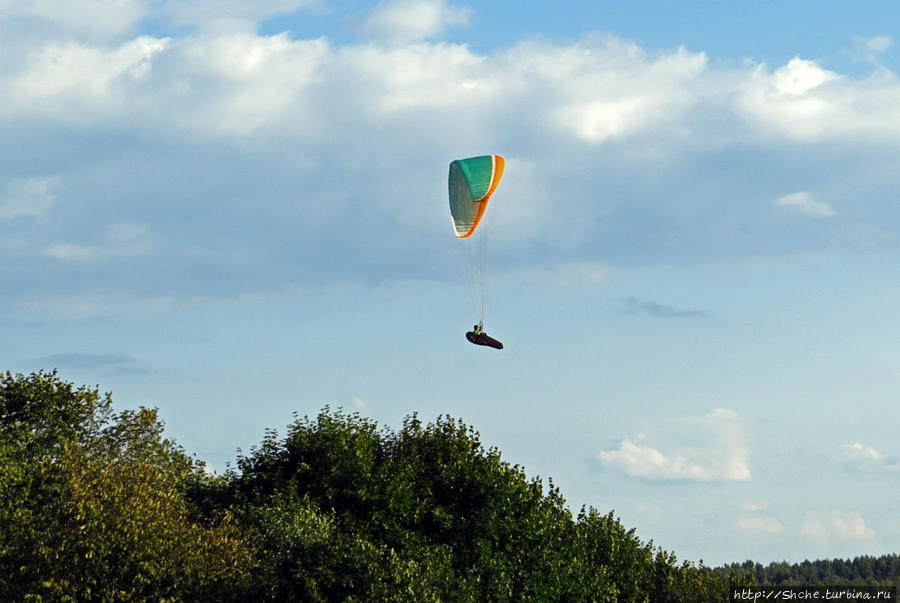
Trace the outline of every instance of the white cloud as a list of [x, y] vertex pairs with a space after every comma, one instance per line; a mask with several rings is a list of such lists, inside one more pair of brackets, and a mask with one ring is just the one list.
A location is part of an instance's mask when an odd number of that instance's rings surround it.
[[[325, 117], [324, 106], [319, 113], [312, 98], [329, 53], [328, 43], [321, 39], [293, 41], [286, 35], [267, 37], [238, 33], [197, 39], [193, 44], [177, 48], [172, 58], [178, 64], [170, 78], [156, 77], [153, 82], [164, 91], [158, 109], [175, 104], [178, 108], [168, 116], [181, 129], [195, 135], [221, 137], [243, 140], [255, 134], [265, 135], [267, 127], [290, 131], [302, 130], [305, 141], [311, 139], [321, 127], [317, 122], [337, 125]], [[166, 116], [152, 115], [154, 122]]]
[[474, 54], [464, 46], [445, 44], [432, 45], [423, 43], [395, 48], [380, 46], [361, 46], [344, 49], [336, 58], [336, 73], [342, 76], [342, 82], [353, 90], [363, 85], [366, 92], [366, 105], [359, 110], [372, 112], [376, 115], [395, 114], [417, 110], [450, 111], [444, 114], [450, 128], [466, 127], [465, 113], [479, 124], [485, 118], [484, 111], [500, 100], [501, 82], [491, 82], [490, 70], [486, 68], [484, 58]]
[[[176, 40], [142, 37], [111, 47], [81, 42], [50, 43], [28, 54], [24, 67], [11, 74], [1, 115], [51, 117], [72, 124], [106, 123], [117, 118], [156, 136], [208, 135], [246, 138], [248, 134], [272, 130], [308, 140], [338, 140], [363, 122], [368, 130], [382, 119], [398, 115], [397, 126], [410, 127], [410, 111], [439, 139], [454, 139], [464, 134], [473, 146], [493, 132], [545, 126], [559, 135], [593, 143], [626, 137], [653, 127], [657, 136], [669, 129], [696, 100], [706, 64], [705, 55], [681, 50], [648, 58], [638, 47], [614, 39], [590, 37], [572, 47], [526, 42], [492, 55], [478, 55], [462, 45], [422, 42], [406, 45], [362, 44], [333, 47], [324, 40], [292, 40], [287, 36], [259, 36], [250, 31], [208, 33]], [[451, 6], [438, 2], [422, 4], [443, 18], [433, 23], [458, 23], [445, 14], [458, 14]], [[390, 13], [400, 5], [386, 4], [379, 9]], [[437, 25], [415, 29], [421, 33], [436, 30]]]
[[737, 527], [743, 531], [753, 534], [767, 534], [767, 535], [780, 533], [784, 530], [784, 526], [775, 516], [767, 515], [754, 514], [752, 515], [742, 515], [737, 520]]
[[822, 69], [816, 62], [802, 59], [795, 57], [789, 61], [787, 65], [776, 70], [773, 75], [772, 80], [776, 97], [783, 98], [799, 97], [838, 77], [835, 73]]
[[359, 396], [353, 396], [352, 401], [354, 405], [358, 410], [368, 412], [369, 408], [367, 404], [363, 398]]
[[629, 476], [654, 479], [691, 480], [698, 480], [705, 481], [713, 479], [713, 474], [710, 469], [689, 460], [680, 454], [666, 455], [652, 447], [638, 445], [625, 438], [620, 444], [617, 450], [601, 451], [598, 455], [600, 462], [606, 466], [619, 469]]
[[[113, 154], [129, 146], [160, 174], [179, 172], [179, 194], [193, 191], [184, 211], [200, 216], [203, 201], [220, 195], [213, 182], [227, 170], [265, 176], [280, 198], [255, 197], [260, 215], [313, 215], [333, 226], [353, 207], [360, 207], [358, 230], [373, 233], [387, 222], [400, 234], [415, 233], [419, 238], [396, 236], [394, 247], [425, 241], [429, 227], [446, 228], [446, 208], [420, 201], [445, 196], [446, 160], [479, 152], [500, 152], [509, 158], [508, 171], [490, 214], [498, 216], [495, 245], [535, 269], [536, 278], [552, 283], [603, 283], [620, 256], [660, 258], [660, 248], [717, 253], [707, 242], [722, 235], [714, 223], [721, 215], [690, 215], [696, 208], [673, 166], [694, 162], [698, 148], [760, 143], [763, 149], [798, 138], [798, 130], [781, 128], [780, 103], [832, 96], [842, 115], [840, 131], [825, 123], [819, 135], [845, 135], [861, 142], [878, 116], [877, 136], [890, 138], [900, 89], [889, 75], [854, 80], [799, 60], [779, 68], [722, 68], [701, 53], [678, 49], [651, 52], [613, 36], [589, 35], [569, 44], [533, 40], [482, 53], [462, 44], [426, 41], [463, 20], [448, 1], [417, 4], [430, 10], [411, 30], [418, 41], [405, 45], [375, 41], [343, 43], [326, 39], [298, 39], [290, 34], [265, 36], [249, 30], [189, 28], [168, 40], [149, 36], [100, 42], [84, 37], [52, 37], [31, 45], [18, 62], [0, 57], [10, 68], [0, 70], [0, 128], [24, 137], [35, 131], [68, 140], [54, 151], [66, 165], [67, 191], [72, 172], [106, 170]], [[91, 262], [111, 252], [104, 240], [85, 239], [88, 228], [60, 227], [29, 239], [50, 257]], [[223, 3], [222, 13], [246, 21], [313, 5], [287, 1], [254, 3], [254, 9]], [[215, 9], [210, 2], [154, 4], [153, 12], [187, 24]], [[27, 203], [0, 199], [0, 218], [43, 215], [52, 201], [52, 187], [42, 199], [36, 196]], [[135, 180], [134, 194], [123, 204], [121, 221], [143, 220], [147, 213], [136, 205], [160, 190]], [[85, 198], [107, 190], [110, 181], [90, 176], [73, 188], [88, 212], [100, 204]], [[823, 215], [834, 210], [816, 199], [786, 197], [783, 208]], [[276, 253], [243, 245], [240, 236], [228, 252], [278, 265]], [[373, 14], [371, 25], [401, 5], [384, 3]], [[121, 180], [128, 152], [108, 175]], [[205, 244], [172, 240], [176, 249], [197, 249]], [[399, 166], [408, 166], [403, 185], [395, 177]], [[538, 257], [517, 253], [535, 250], [535, 240], [543, 245]], [[200, 178], [173, 162], [192, 163]], [[66, 149], [92, 146], [94, 153], [74, 153]], [[669, 457], [668, 447], [642, 443]], [[766, 246], [764, 241], [749, 245], [751, 254]], [[308, 228], [309, 220], [296, 220], [294, 229]], [[743, 102], [760, 95], [754, 110]], [[173, 208], [175, 201], [160, 200], [160, 207]]]
[[826, 518], [814, 513], [808, 514], [801, 526], [801, 534], [818, 544], [822, 544], [830, 540], [860, 541], [869, 542], [875, 539], [874, 530], [867, 526], [860, 512], [842, 512], [836, 511]]
[[26, 18], [39, 20], [58, 26], [64, 31], [83, 36], [102, 39], [130, 33], [147, 13], [147, 3], [140, 0], [31, 0], [24, 2], [17, 0], [0, 0], [0, 21]]
[[625, 437], [617, 449], [601, 451], [597, 456], [600, 463], [610, 469], [617, 469], [632, 477], [666, 480], [725, 481], [746, 481], [752, 477], [747, 462], [749, 451], [744, 438], [739, 415], [732, 410], [716, 409], [704, 416], [682, 420], [672, 426], [675, 430], [687, 435], [688, 444], [673, 446], [673, 451], [663, 452], [649, 445], [637, 444]]
[[884, 69], [877, 70], [868, 78], [855, 80], [825, 69], [813, 61], [796, 58], [771, 73], [764, 65], [757, 66], [750, 74], [736, 74], [740, 91], [734, 104], [737, 114], [744, 114], [757, 129], [755, 136], [768, 136], [798, 140], [815, 140], [849, 138], [864, 135], [874, 140], [896, 139], [900, 133], [900, 107], [893, 101], [900, 92], [900, 84], [894, 74]]
[[11, 82], [7, 94], [7, 113], [13, 116], [25, 114], [37, 117], [50, 117], [72, 124], [88, 124], [109, 119], [127, 111], [128, 105], [139, 113], [146, 100], [135, 97], [134, 93], [149, 72], [155, 56], [164, 51], [170, 45], [168, 40], [143, 36], [109, 50], [78, 43], [50, 44], [31, 56], [25, 71]]
[[45, 216], [50, 206], [54, 203], [56, 196], [53, 190], [57, 185], [59, 181], [58, 177], [48, 176], [13, 181], [7, 185], [6, 189], [0, 197], [0, 220], [8, 220], [19, 217], [26, 216], [39, 218]]
[[871, 446], [857, 442], [845, 445], [841, 448], [844, 461], [854, 468], [869, 471], [896, 471], [900, 470], [900, 462], [895, 458], [889, 458]]
[[834, 210], [827, 204], [816, 201], [811, 193], [804, 191], [801, 191], [780, 197], [774, 201], [774, 205], [780, 207], [812, 216], [826, 218], [835, 216]]
[[[673, 125], [678, 123], [682, 114], [697, 104], [699, 87], [707, 65], [706, 55], [699, 53], [690, 53], [682, 48], [673, 53], [654, 58], [647, 57], [636, 45], [624, 43], [609, 36], [602, 44], [583, 44], [561, 49], [546, 48], [547, 58], [554, 54], [558, 55], [552, 66], [540, 60], [541, 75], [555, 79], [561, 93], [553, 112], [560, 126], [585, 142], [598, 143], [627, 136], [649, 128], [664, 132], [671, 131]], [[552, 69], [554, 75], [544, 73], [543, 68]]]
[[[164, 137], [225, 136], [241, 142], [253, 134], [313, 142], [396, 132], [421, 124], [437, 140], [467, 139], [475, 146], [510, 131], [524, 137], [540, 135], [544, 145], [565, 142], [595, 145], [637, 138], [652, 131], [655, 149], [675, 148], [684, 143], [722, 145], [759, 137], [761, 130], [785, 139], [864, 134], [900, 138], [900, 106], [892, 101], [900, 92], [896, 78], [883, 72], [864, 80], [852, 80], [799, 57], [771, 72], [764, 65], [727, 71], [711, 68], [705, 54], [680, 49], [652, 54], [612, 36], [590, 36], [570, 45], [530, 41], [481, 55], [462, 45], [420, 41], [452, 25], [464, 25], [466, 12], [445, 2], [403, 2], [381, 3], [371, 15], [368, 27], [408, 30], [407, 38], [419, 40], [404, 46], [379, 43], [333, 45], [323, 39], [295, 40], [286, 35], [260, 36], [253, 30], [223, 30], [170, 40], [144, 36], [113, 46], [80, 41], [56, 41], [30, 49], [19, 66], [0, 78], [0, 117], [53, 117], [62, 122], [80, 125], [118, 120], [151, 135]], [[220, 13], [255, 22], [269, 15], [310, 5], [286, 0], [248, 8], [229, 2]], [[203, 20], [212, 3], [165, 4], [164, 10], [176, 11], [184, 21]], [[709, 130], [702, 118], [710, 112], [728, 121], [728, 127]]]
[[809, 138], [825, 134], [830, 121], [837, 118], [841, 110], [840, 97], [831, 96], [826, 84], [841, 80], [836, 73], [823, 69], [813, 61], [794, 58], [787, 64], [770, 73], [761, 64], [742, 82], [743, 93], [738, 102], [738, 106], [763, 124], [775, 128], [792, 137]]
[[471, 11], [467, 8], [451, 4], [443, 0], [381, 0], [362, 27], [362, 31], [378, 39], [385, 40], [395, 43], [404, 43], [415, 42], [441, 35], [447, 28], [467, 26]]

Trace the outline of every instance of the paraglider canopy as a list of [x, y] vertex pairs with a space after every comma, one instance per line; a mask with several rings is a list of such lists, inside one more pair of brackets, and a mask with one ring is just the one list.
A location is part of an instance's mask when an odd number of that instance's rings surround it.
[[449, 183], [449, 195], [450, 207], [455, 233], [458, 238], [465, 238], [471, 236], [480, 223], [490, 198], [500, 181], [504, 170], [505, 160], [501, 155], [486, 155], [464, 159], [455, 160], [450, 164]]

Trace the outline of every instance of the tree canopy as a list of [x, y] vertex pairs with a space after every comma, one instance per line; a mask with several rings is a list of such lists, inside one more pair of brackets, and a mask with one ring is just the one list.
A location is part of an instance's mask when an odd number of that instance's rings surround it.
[[244, 590], [260, 560], [253, 535], [236, 524], [227, 510], [200, 521], [186, 495], [189, 486], [207, 481], [200, 468], [174, 443], [162, 437], [163, 426], [152, 409], [113, 413], [111, 395], [62, 382], [55, 373], [37, 373], [27, 377], [6, 373], [0, 380], [0, 590], [8, 600], [108, 601], [212, 599]]
[[446, 415], [426, 424], [413, 414], [395, 431], [361, 416], [325, 407], [316, 417], [296, 417], [281, 436], [273, 429], [225, 475], [213, 476], [167, 437], [154, 409], [113, 411], [111, 395], [62, 381], [55, 372], [28, 375], [0, 374], [0, 591], [12, 600], [55, 601], [247, 601], [508, 601], [512, 600], [702, 602], [730, 600], [731, 588], [762, 583], [763, 571], [752, 563], [715, 570], [684, 561], [640, 538], [613, 515], [588, 507], [572, 513], [558, 488], [503, 460], [498, 449], [485, 447], [474, 428]]

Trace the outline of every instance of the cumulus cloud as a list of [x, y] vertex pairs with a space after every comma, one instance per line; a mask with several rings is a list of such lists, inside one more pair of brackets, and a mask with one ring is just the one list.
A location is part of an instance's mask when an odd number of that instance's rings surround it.
[[844, 461], [851, 468], [867, 471], [900, 471], [900, 461], [895, 457], [888, 457], [871, 446], [857, 442], [842, 446], [841, 450]]
[[[550, 127], [560, 135], [595, 144], [655, 128], [657, 134], [668, 129], [677, 115], [695, 104], [706, 62], [704, 55], [681, 50], [654, 58], [612, 37], [590, 37], [572, 47], [530, 42], [490, 55], [478, 55], [463, 45], [419, 43], [405, 45], [365, 44], [332, 47], [324, 39], [294, 40], [285, 35], [265, 36], [235, 30], [179, 40], [143, 36], [112, 46], [75, 42], [51, 43], [28, 55], [25, 65], [8, 81], [4, 112], [8, 116], [56, 117], [63, 122], [82, 125], [120, 118], [155, 135], [184, 132], [242, 137], [274, 127], [283, 134], [302, 133], [307, 141], [325, 128], [325, 139], [352, 130], [346, 126], [401, 112], [428, 111], [435, 137], [470, 130], [475, 137], [525, 125]], [[412, 28], [419, 33], [434, 31], [458, 11], [441, 2], [414, 3], [436, 16], [433, 25]], [[390, 3], [378, 9], [392, 14], [405, 4]]]
[[780, 197], [773, 202], [775, 206], [783, 208], [816, 217], [825, 218], [829, 218], [834, 216], [835, 212], [828, 204], [816, 201], [811, 193], [804, 191], [800, 191]]
[[814, 542], [820, 544], [830, 540], [860, 541], [867, 542], [874, 540], [875, 536], [874, 530], [867, 526], [860, 512], [843, 512], [835, 511], [829, 516], [825, 516], [815, 513], [808, 514], [801, 526], [801, 534]]
[[47, 45], [29, 57], [27, 67], [12, 80], [5, 95], [7, 103], [6, 114], [10, 117], [25, 115], [32, 117], [49, 118], [74, 125], [85, 125], [106, 122], [112, 117], [117, 117], [130, 105], [140, 113], [140, 108], [147, 105], [140, 97], [141, 84], [149, 73], [154, 57], [167, 48], [169, 40], [143, 36], [110, 49], [73, 42]]
[[[117, 36], [97, 39], [68, 24], [69, 35], [45, 35], [0, 56], [0, 136], [27, 151], [6, 173], [19, 184], [0, 185], [0, 227], [8, 227], [0, 243], [23, 242], [45, 263], [33, 270], [101, 264], [104, 257], [137, 260], [158, 254], [156, 266], [179, 266], [202, 255], [239, 257], [206, 281], [222, 289], [267, 290], [272, 282], [309, 283], [325, 279], [416, 278], [436, 263], [437, 233], [446, 233], [446, 210], [444, 198], [447, 160], [489, 150], [507, 155], [508, 170], [496, 202], [496, 275], [531, 269], [543, 282], [602, 284], [618, 262], [674, 261], [769, 252], [771, 245], [814, 246], [809, 237], [741, 238], [761, 226], [771, 212], [762, 203], [736, 221], [732, 205], [705, 205], [691, 183], [719, 178], [695, 163], [751, 146], [762, 156], [791, 152], [790, 142], [842, 138], [859, 142], [900, 138], [900, 87], [889, 73], [853, 79], [801, 58], [779, 66], [754, 65], [728, 68], [686, 48], [652, 51], [612, 35], [589, 34], [565, 43], [533, 39], [482, 52], [440, 36], [467, 24], [467, 11], [449, 1], [381, 2], [364, 22], [372, 36], [360, 42], [257, 33], [260, 21], [279, 14], [323, 8], [312, 1], [273, 0], [244, 5], [203, 1], [138, 3], [139, 17], [121, 16]], [[112, 241], [87, 217], [95, 214], [146, 227], [141, 253]], [[697, 315], [703, 311], [637, 298], [627, 303], [631, 310], [669, 317]], [[781, 208], [823, 217], [835, 211], [806, 192], [807, 197], [784, 197]], [[198, 296], [199, 279], [165, 279], [146, 273], [164, 297], [179, 289]], [[128, 32], [128, 24], [148, 19], [178, 25], [167, 38]], [[254, 27], [193, 28], [216, 11], [234, 23], [254, 23]], [[65, 174], [67, 212], [55, 201], [57, 186], [39, 173]], [[22, 230], [23, 218], [47, 217], [51, 207], [59, 221], [44, 229]], [[49, 156], [55, 163], [34, 173], [28, 157]], [[21, 3], [6, 3], [6, 19], [24, 19]], [[73, 287], [60, 296], [81, 300], [85, 293]], [[721, 199], [733, 190], [729, 183], [710, 195]], [[183, 271], [209, 274], [205, 264]], [[325, 267], [315, 257], [339, 257]], [[815, 226], [841, 227], [836, 219]], [[387, 242], [384, 228], [397, 234]]]
[[[488, 54], [478, 54], [464, 46], [446, 43], [364, 44], [333, 46], [323, 39], [294, 40], [285, 35], [261, 36], [252, 31], [230, 30], [174, 40], [143, 35], [117, 45], [58, 40], [29, 52], [22, 67], [5, 83], [5, 115], [54, 116], [67, 123], [105, 123], [117, 116], [157, 134], [177, 131], [243, 137], [266, 126], [287, 134], [339, 133], [339, 128], [381, 113], [431, 111], [436, 135], [462, 127], [475, 133], [515, 130], [526, 137], [533, 128], [594, 146], [651, 132], [656, 140], [704, 140], [699, 112], [733, 116], [730, 128], [705, 134], [718, 145], [754, 136], [761, 125], [789, 137], [875, 131], [888, 136], [900, 110], [886, 99], [895, 98], [900, 85], [886, 77], [854, 82], [799, 57], [772, 72], [763, 66], [724, 74], [710, 68], [706, 55], [682, 49], [650, 54], [637, 45], [611, 36], [590, 36], [570, 45], [528, 41]], [[466, 11], [441, 0], [401, 0], [379, 4], [366, 23], [374, 31], [403, 31], [406, 41], [434, 36], [448, 26], [466, 24]], [[296, 10], [310, 3], [272, 0], [263, 7], [216, 3], [216, 12], [255, 22], [277, 12]], [[165, 4], [187, 20], [201, 20], [211, 4], [196, 2]]]
[[791, 136], [800, 138], [817, 137], [826, 133], [829, 122], [837, 117], [841, 110], [840, 97], [828, 89], [827, 84], [840, 79], [838, 75], [819, 66], [816, 62], [796, 57], [787, 64], [770, 73], [764, 66], [759, 66], [743, 84], [744, 92], [739, 101], [738, 106], [768, 127], [775, 128]]
[[470, 9], [449, 3], [444, 0], [382, 0], [362, 25], [363, 32], [377, 39], [398, 43], [407, 43], [440, 36], [448, 27], [461, 27], [467, 25], [470, 17]]
[[597, 454], [600, 462], [608, 467], [620, 469], [629, 476], [654, 479], [691, 480], [713, 480], [713, 472], [707, 467], [701, 464], [695, 463], [678, 453], [667, 455], [649, 446], [641, 445], [625, 439], [620, 444], [618, 449], [602, 451]]
[[781, 98], [794, 98], [802, 96], [837, 77], [835, 73], [822, 69], [816, 62], [795, 57], [786, 65], [778, 69], [774, 72], [772, 80], [775, 96]]
[[817, 62], [797, 57], [772, 72], [764, 65], [757, 66], [751, 74], [741, 78], [741, 92], [735, 104], [737, 111], [742, 112], [764, 132], [769, 135], [798, 140], [823, 140], [858, 135], [868, 135], [880, 140], [896, 138], [900, 132], [900, 109], [888, 100], [900, 91], [900, 83], [891, 72], [879, 71], [866, 80], [853, 80], [822, 67]]
[[[84, 123], [88, 117], [108, 122], [110, 108], [133, 116], [132, 123], [173, 124], [180, 128], [210, 113], [200, 129], [211, 134], [245, 135], [248, 129], [215, 127], [215, 123], [240, 123], [252, 113], [251, 128], [267, 123], [294, 133], [318, 124], [336, 131], [339, 124], [358, 123], [358, 112], [461, 108], [436, 120], [478, 129], [488, 123], [496, 128], [551, 128], [559, 134], [594, 146], [652, 131], [656, 139], [703, 140], [700, 118], [706, 113], [731, 116], [731, 128], [705, 133], [716, 144], [753, 137], [761, 125], [788, 138], [876, 132], [881, 136], [900, 135], [900, 108], [890, 101], [900, 89], [894, 78], [878, 75], [858, 82], [799, 57], [772, 71], [764, 65], [725, 72], [710, 67], [706, 54], [680, 49], [650, 54], [637, 45], [612, 36], [591, 35], [567, 45], [530, 41], [481, 55], [461, 45], [421, 42], [468, 21], [468, 10], [443, 0], [396, 0], [379, 3], [366, 21], [363, 29], [403, 41], [407, 45], [373, 43], [332, 46], [322, 40], [294, 40], [287, 36], [260, 36], [254, 26], [272, 15], [315, 8], [315, 1], [287, 0], [248, 3], [199, 1], [164, 3], [155, 8], [181, 23], [209, 23], [213, 14], [223, 19], [253, 23], [254, 27], [221, 30], [173, 40], [142, 36], [113, 45], [95, 43], [88, 39], [54, 41], [32, 48], [10, 82], [4, 81], [6, 114], [42, 115], [52, 106], [60, 119]], [[94, 2], [136, 7], [125, 12], [143, 14], [142, 2]], [[362, 85], [365, 96], [355, 96]]]
[[693, 417], [676, 422], [669, 428], [688, 441], [684, 444], [672, 446], [664, 452], [643, 442], [648, 436], [639, 435], [636, 442], [629, 438], [623, 439], [618, 448], [599, 452], [597, 456], [599, 463], [609, 469], [618, 470], [632, 477], [659, 480], [730, 481], [747, 481], [752, 477], [747, 462], [749, 452], [743, 433], [740, 417], [736, 412], [719, 408], [701, 417]]
[[[707, 62], [705, 54], [689, 52], [682, 48], [671, 54], [652, 58], [635, 45], [610, 36], [600, 41], [596, 40], [566, 48], [545, 48], [543, 54], [527, 58], [536, 66], [541, 77], [552, 77], [560, 87], [559, 101], [552, 110], [556, 121], [561, 127], [585, 142], [597, 144], [634, 134], [650, 127], [669, 132], [680, 115], [698, 103], [697, 88], [706, 70]], [[551, 76], [543, 70], [552, 68], [558, 75]], [[519, 52], [532, 49], [526, 45]]]

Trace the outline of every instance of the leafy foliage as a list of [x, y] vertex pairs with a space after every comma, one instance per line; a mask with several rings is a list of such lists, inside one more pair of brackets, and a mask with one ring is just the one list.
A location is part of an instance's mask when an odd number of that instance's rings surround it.
[[239, 593], [246, 584], [255, 561], [254, 546], [225, 511], [214, 522], [202, 523], [191, 519], [191, 507], [183, 495], [189, 483], [204, 477], [180, 449], [161, 436], [163, 427], [152, 409], [112, 413], [110, 396], [88, 388], [75, 389], [59, 380], [56, 373], [37, 373], [27, 378], [6, 373], [0, 381], [0, 590], [9, 600], [180, 600], [186, 597], [215, 597]]
[[674, 555], [638, 538], [612, 514], [585, 507], [574, 517], [557, 488], [502, 460], [499, 450], [484, 448], [475, 429], [444, 415], [428, 425], [412, 415], [394, 432], [360, 416], [326, 408], [314, 418], [296, 418], [282, 438], [273, 430], [225, 476], [210, 477], [173, 442], [165, 438], [155, 409], [113, 412], [111, 395], [62, 382], [55, 372], [28, 375], [0, 374], [0, 591], [9, 600], [191, 601], [484, 601], [540, 600], [555, 601], [699, 602], [730, 600], [731, 588], [796, 577], [808, 585], [837, 576], [876, 581], [897, 568], [896, 559], [861, 558], [852, 562], [853, 574], [843, 565], [763, 568], [750, 562], [715, 570], [676, 560]]
[[529, 480], [522, 469], [504, 462], [496, 449], [485, 449], [473, 428], [445, 416], [425, 426], [415, 415], [406, 419], [400, 431], [380, 430], [368, 419], [326, 409], [315, 418], [296, 419], [281, 441], [272, 430], [250, 456], [241, 458], [227, 485], [213, 497], [206, 491], [201, 497], [209, 509], [211, 498], [218, 498], [218, 508], [230, 508], [259, 534], [271, 564], [266, 595], [276, 600], [490, 600], [699, 601], [724, 600], [726, 584], [706, 569], [687, 564], [676, 566], [674, 556], [655, 549], [624, 529], [615, 517], [585, 508], [575, 520], [552, 482], [546, 494], [539, 478]]

